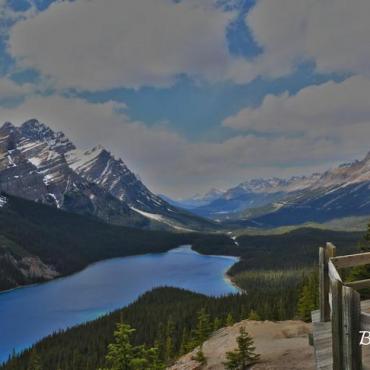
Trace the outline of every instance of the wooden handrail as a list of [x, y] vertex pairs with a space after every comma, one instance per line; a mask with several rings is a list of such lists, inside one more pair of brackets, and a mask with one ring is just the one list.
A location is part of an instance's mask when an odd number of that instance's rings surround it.
[[361, 280], [350, 282], [346, 282], [345, 285], [352, 288], [356, 290], [367, 288], [370, 288], [370, 279], [363, 279], [365, 280]]
[[360, 289], [366, 287], [370, 287], [370, 279], [345, 283], [342, 279], [338, 271], [339, 268], [345, 268], [355, 266], [370, 264], [370, 253], [364, 253], [346, 256], [336, 257], [336, 247], [331, 243], [327, 243], [324, 247], [320, 247], [319, 256], [320, 286], [320, 322], [331, 321], [332, 341], [333, 370], [362, 370], [362, 364], [361, 349], [359, 343], [359, 330], [370, 330], [370, 314], [361, 312], [360, 301], [360, 296], [356, 289]]
[[370, 264], [370, 252], [366, 252], [368, 253], [361, 253], [350, 255], [335, 257], [331, 259], [331, 260], [336, 267], [337, 269], [342, 268], [353, 267], [363, 265]]

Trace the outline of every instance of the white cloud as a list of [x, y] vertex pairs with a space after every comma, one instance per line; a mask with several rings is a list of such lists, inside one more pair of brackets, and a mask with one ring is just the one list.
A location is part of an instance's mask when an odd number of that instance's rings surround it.
[[328, 82], [318, 86], [309, 86], [301, 90], [296, 95], [290, 96], [287, 92], [279, 96], [267, 95], [259, 107], [253, 108], [247, 107], [234, 116], [227, 118], [224, 122], [225, 126], [240, 130], [251, 130], [263, 133], [297, 134], [301, 133], [307, 136], [318, 136], [330, 134], [334, 137], [348, 130], [356, 131], [357, 127], [370, 126], [370, 79], [362, 76], [355, 76], [338, 83]]
[[[252, 61], [232, 57], [228, 51], [225, 30], [233, 15], [215, 8], [213, 0], [188, 0], [175, 4], [170, 0], [77, 0], [73, 2], [59, 1], [40, 13], [29, 13], [10, 30], [9, 51], [17, 58], [18, 66], [36, 68], [51, 79], [59, 88], [72, 87], [91, 90], [123, 86], [139, 87], [145, 85], [163, 86], [173, 84], [179, 74], [186, 74], [200, 80], [246, 82], [258, 75], [277, 76], [290, 73], [298, 62], [312, 60], [320, 71], [343, 71], [355, 74], [342, 82], [330, 82], [317, 86], [308, 86], [292, 97], [287, 93], [277, 96], [267, 95], [260, 107], [252, 108], [248, 107], [224, 121], [224, 125], [237, 130], [234, 137], [218, 142], [190, 142], [165, 126], [148, 127], [140, 122], [133, 122], [124, 115], [117, 113], [124, 105], [112, 102], [93, 104], [77, 98], [68, 98], [57, 95], [48, 97], [30, 96], [16, 109], [0, 108], [1, 121], [10, 120], [19, 123], [31, 117], [35, 117], [66, 133], [79, 145], [85, 147], [101, 143], [123, 159], [155, 190], [174, 195], [187, 195], [214, 187], [228, 187], [248, 177], [307, 173], [318, 167], [324, 168], [334, 161], [357, 158], [369, 150], [370, 124], [370, 49], [369, 45], [370, 23], [367, 18], [370, 13], [370, 2], [366, 0], [259, 0], [247, 16], [246, 20], [256, 40], [263, 48], [263, 53]], [[5, 79], [0, 81], [0, 97], [22, 95], [26, 86], [21, 87]]]
[[0, 78], [0, 100], [11, 98], [15, 98], [23, 96], [28, 93], [32, 92], [33, 90], [32, 86], [29, 84], [18, 85], [11, 80], [6, 77], [2, 77], [4, 78]]
[[22, 66], [38, 68], [43, 74], [53, 78], [59, 87], [72, 87], [95, 90], [120, 86], [138, 87], [144, 85], [153, 85], [160, 86], [172, 84], [180, 73], [206, 80], [218, 80], [228, 74], [228, 70], [235, 61], [231, 58], [228, 49], [225, 30], [233, 14], [216, 8], [212, 0], [195, 1], [189, 0], [175, 4], [172, 0], [79, 0], [74, 2], [58, 1], [46, 10], [19, 22], [10, 31], [9, 50]]
[[100, 143], [112, 151], [115, 155], [123, 158], [131, 169], [138, 173], [153, 190], [175, 196], [189, 195], [199, 191], [206, 190], [211, 186], [224, 187], [234, 186], [237, 182], [256, 176], [283, 175], [308, 173], [318, 166], [322, 168], [337, 160], [339, 155], [344, 159], [350, 159], [362, 154], [367, 144], [370, 133], [369, 124], [356, 136], [353, 132], [350, 138], [339, 143], [331, 137], [283, 137], [269, 138], [250, 135], [239, 135], [230, 139], [218, 142], [190, 142], [169, 129], [161, 126], [148, 127], [139, 122], [132, 122], [124, 115], [117, 113], [124, 105], [111, 102], [96, 104], [89, 103], [81, 99], [58, 96], [41, 97], [41, 96], [28, 97], [17, 109], [0, 108], [1, 121], [11, 121], [17, 125], [32, 117], [38, 118], [55, 129], [63, 130], [78, 146], [86, 148]]
[[274, 75], [290, 72], [299, 61], [306, 60], [313, 60], [316, 64], [318, 70], [326, 72], [351, 72], [369, 75], [370, 71], [370, 44], [368, 35], [370, 34], [370, 23], [368, 19], [370, 12], [370, 2], [366, 0], [328, 0], [324, 1], [318, 0], [259, 0], [246, 17], [246, 21], [250, 28], [256, 41], [264, 48], [264, 52], [257, 62], [260, 66], [260, 71]]
[[263, 53], [253, 60], [232, 56], [229, 51], [226, 36], [226, 28], [235, 14], [215, 7], [216, 0], [188, 0], [176, 3], [172, 0], [78, 0], [74, 1], [58, 1], [42, 12], [29, 12], [10, 29], [9, 50], [21, 66], [35, 68], [39, 70], [59, 87], [75, 87], [80, 89], [97, 90], [121, 86], [138, 87], [145, 85], [164, 86], [173, 84], [179, 75], [186, 74], [198, 80], [218, 81], [229, 80], [239, 83], [247, 83], [257, 76], [275, 77], [291, 73], [299, 62], [314, 61], [317, 70], [325, 72], [349, 72], [370, 75], [370, 46], [369, 42], [370, 26], [368, 19], [370, 4], [369, 0], [259, 0], [246, 16], [246, 22], [256, 41], [263, 49]]

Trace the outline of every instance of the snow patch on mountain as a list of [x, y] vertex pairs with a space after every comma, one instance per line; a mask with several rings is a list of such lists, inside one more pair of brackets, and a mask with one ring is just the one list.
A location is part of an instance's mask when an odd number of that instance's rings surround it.
[[[210, 222], [198, 218], [169, 204], [153, 193], [141, 182], [140, 178], [131, 171], [121, 159], [116, 159], [111, 153], [101, 146], [97, 146], [89, 150], [78, 150], [70, 140], [61, 132], [56, 132], [37, 120], [32, 119], [17, 127], [8, 122], [0, 127], [0, 191], [5, 191], [10, 194], [31, 200], [46, 203], [71, 212], [94, 215], [105, 221], [130, 226], [145, 227], [150, 224], [146, 220], [150, 214], [160, 222], [170, 225], [174, 228], [191, 225], [202, 229], [205, 225], [212, 226]], [[148, 214], [135, 215], [130, 206]]]
[[90, 150], [85, 151], [79, 150], [74, 150], [66, 154], [66, 158], [69, 165], [73, 170], [78, 172], [90, 169], [95, 160], [99, 157], [99, 155], [103, 152], [104, 148], [99, 145], [95, 147]]
[[0, 208], [2, 208], [7, 202], [7, 198], [4, 196], [0, 196]]

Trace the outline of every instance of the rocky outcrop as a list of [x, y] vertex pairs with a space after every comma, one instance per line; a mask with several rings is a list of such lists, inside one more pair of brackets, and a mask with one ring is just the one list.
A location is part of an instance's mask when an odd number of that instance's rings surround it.
[[203, 351], [208, 363], [202, 366], [192, 359], [198, 349], [180, 358], [169, 370], [224, 370], [225, 353], [235, 349], [237, 345], [236, 340], [239, 334], [240, 327], [244, 327], [249, 334], [253, 337], [256, 348], [256, 352], [261, 355], [260, 362], [252, 366], [251, 369], [256, 370], [314, 370], [315, 368], [313, 349], [308, 342], [308, 334], [311, 330], [311, 325], [300, 321], [283, 321], [279, 322], [246, 320], [229, 327], [223, 328], [215, 332], [203, 345]]
[[60, 274], [54, 267], [43, 263], [39, 257], [35, 256], [25, 256], [21, 257], [3, 249], [0, 249], [0, 290], [4, 290], [36, 282], [51, 280], [59, 276]]

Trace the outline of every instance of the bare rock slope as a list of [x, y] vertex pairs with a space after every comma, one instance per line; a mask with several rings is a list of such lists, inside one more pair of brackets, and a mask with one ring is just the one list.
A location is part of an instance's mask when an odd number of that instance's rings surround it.
[[236, 338], [238, 337], [240, 327], [244, 327], [249, 334], [253, 337], [256, 348], [256, 352], [261, 355], [260, 362], [250, 368], [254, 370], [315, 370], [313, 349], [308, 342], [308, 334], [311, 330], [311, 325], [300, 321], [283, 321], [279, 322], [246, 320], [229, 327], [223, 328], [214, 333], [203, 345], [203, 352], [207, 359], [207, 365], [201, 366], [191, 358], [197, 353], [197, 349], [179, 359], [169, 370], [224, 370], [225, 352], [236, 349]]

